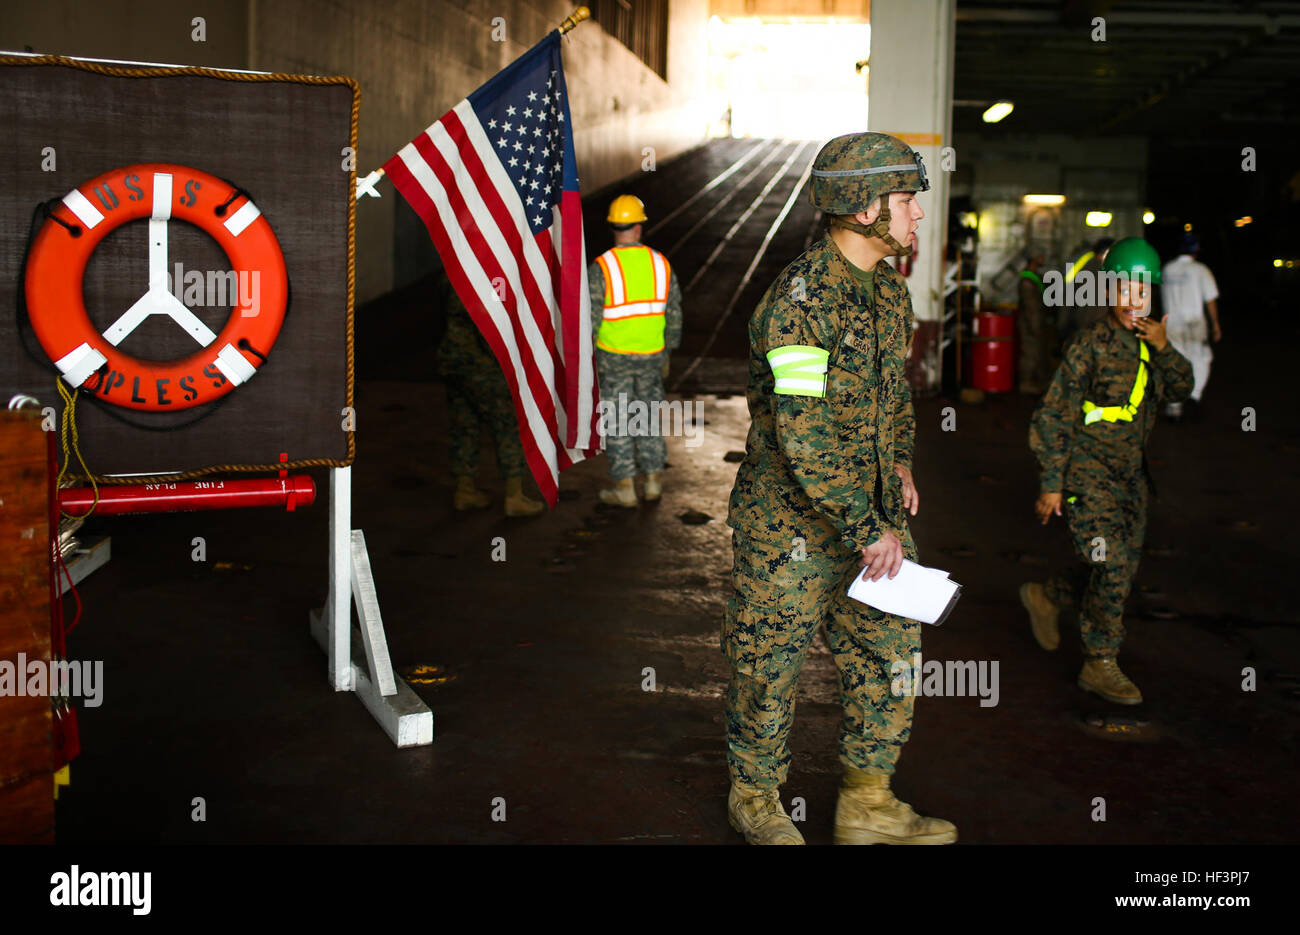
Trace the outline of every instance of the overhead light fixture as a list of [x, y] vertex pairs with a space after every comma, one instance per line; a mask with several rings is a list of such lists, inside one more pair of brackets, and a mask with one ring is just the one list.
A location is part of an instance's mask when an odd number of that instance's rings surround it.
[[1235, 220], [1234, 225], [1239, 228], [1243, 227], [1252, 223], [1254, 218], [1250, 216], [1245, 216]]
[[1010, 101], [1003, 100], [995, 103], [986, 109], [982, 116], [983, 121], [987, 123], [996, 123], [1000, 121], [1010, 114], [1014, 109], [1014, 104]]
[[1110, 212], [1098, 211], [1088, 211], [1085, 217], [1085, 224], [1090, 227], [1101, 228], [1108, 227], [1112, 222], [1113, 217]]
[[1066, 200], [1065, 196], [1061, 194], [1026, 194], [1022, 200], [1024, 204], [1032, 205], [1051, 206], [1059, 206], [1064, 204]]
[[1183, 230], [1186, 232], [1192, 232], [1192, 223], [1185, 223], [1183, 226]]
[[1273, 260], [1273, 266], [1276, 268], [1281, 268], [1284, 262], [1282, 259], [1278, 258]]
[[1149, 210], [1145, 210], [1142, 216], [1142, 221], [1144, 225], [1149, 225], [1153, 223], [1155, 219], [1155, 215], [1153, 211]]
[[979, 222], [979, 216], [977, 212], [963, 212], [959, 214], [959, 222], [963, 228], [977, 229]]

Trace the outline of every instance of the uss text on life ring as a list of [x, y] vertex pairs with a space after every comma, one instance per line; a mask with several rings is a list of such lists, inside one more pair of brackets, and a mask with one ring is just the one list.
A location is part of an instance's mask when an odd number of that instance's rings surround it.
[[[107, 172], [70, 191], [52, 211], [32, 243], [26, 269], [25, 295], [28, 312], [36, 338], [69, 385], [84, 388], [105, 402], [132, 409], [152, 411], [181, 410], [215, 401], [254, 376], [282, 330], [288, 299], [288, 279], [282, 251], [271, 226], [250, 198], [218, 177], [183, 165], [137, 164]], [[230, 317], [216, 335], [169, 291], [167, 284], [167, 222], [174, 218], [200, 227], [222, 247], [235, 274], [259, 285], [254, 296], [237, 291]], [[102, 335], [88, 317], [83, 294], [83, 279], [90, 256], [107, 234], [135, 219], [149, 219], [149, 281], [147, 291]], [[116, 348], [138, 323], [153, 314], [168, 314], [201, 345], [200, 349], [187, 357], [165, 362], [138, 359]]]

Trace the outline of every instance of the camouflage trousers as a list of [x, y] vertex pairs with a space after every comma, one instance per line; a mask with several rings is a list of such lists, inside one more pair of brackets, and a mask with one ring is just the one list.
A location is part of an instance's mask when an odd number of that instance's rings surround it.
[[1051, 355], [1056, 345], [1056, 328], [1048, 321], [1047, 312], [1041, 308], [1021, 309], [1017, 317], [1017, 327], [1019, 347], [1018, 356], [1018, 385], [1024, 391], [1043, 392], [1052, 378]]
[[1064, 509], [1075, 553], [1080, 561], [1069, 572], [1052, 577], [1045, 585], [1047, 595], [1057, 606], [1078, 608], [1084, 655], [1091, 657], [1117, 656], [1124, 638], [1123, 611], [1139, 564], [1145, 532], [1147, 501], [1146, 479], [1140, 477], [1119, 485], [1111, 479], [1091, 490], [1065, 493]]
[[[727, 604], [720, 644], [731, 666], [726, 702], [726, 736], [731, 781], [770, 789], [785, 783], [791, 759], [788, 742], [793, 721], [797, 681], [811, 645], [823, 623], [839, 677], [839, 695], [843, 711], [840, 735], [840, 761], [847, 766], [874, 773], [891, 774], [912, 726], [914, 698], [891, 693], [891, 666], [898, 660], [910, 662], [920, 650], [920, 623], [889, 615], [847, 597], [846, 590], [859, 570], [861, 556], [838, 543], [823, 552], [808, 548], [804, 560], [797, 560], [794, 544], [759, 542], [736, 530], [733, 539], [733, 592]], [[909, 559], [917, 557], [911, 537], [905, 533], [904, 550]]]
[[512, 399], [506, 380], [493, 360], [490, 366], [485, 365], [473, 370], [457, 369], [444, 371], [450, 418], [450, 466], [453, 477], [476, 476], [479, 467], [482, 429], [487, 427], [495, 445], [498, 468], [503, 479], [521, 477], [525, 472], [525, 461]]
[[598, 349], [596, 353], [601, 405], [609, 414], [602, 419], [610, 476], [614, 481], [663, 470], [668, 451], [659, 426], [651, 424], [652, 404], [662, 402], [665, 396], [661, 372], [664, 357], [663, 353], [648, 355], [613, 354]]

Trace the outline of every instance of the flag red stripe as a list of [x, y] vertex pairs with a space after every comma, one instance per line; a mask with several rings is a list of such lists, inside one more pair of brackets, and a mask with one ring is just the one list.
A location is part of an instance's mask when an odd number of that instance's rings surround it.
[[[560, 203], [562, 237], [560, 267], [560, 302], [566, 370], [576, 376], [580, 373], [581, 337], [579, 330], [584, 324], [580, 322], [583, 252], [580, 195], [576, 192], [564, 191]], [[566, 413], [570, 414], [564, 443], [565, 447], [576, 447], [580, 407], [578, 379], [566, 381], [564, 405]], [[593, 394], [593, 427], [595, 424], [595, 395]]]

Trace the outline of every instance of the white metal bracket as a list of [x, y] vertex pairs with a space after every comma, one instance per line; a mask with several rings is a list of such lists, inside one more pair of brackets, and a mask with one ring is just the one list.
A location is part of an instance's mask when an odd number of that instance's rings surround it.
[[[433, 715], [427, 705], [393, 671], [363, 531], [351, 529], [351, 500], [350, 467], [331, 469], [330, 492], [330, 521], [329, 586], [324, 609], [310, 613], [312, 634], [327, 652], [329, 682], [336, 691], [354, 691], [398, 747], [426, 745], [433, 741]], [[354, 631], [351, 624], [353, 602], [357, 609], [359, 629]], [[364, 655], [364, 669], [354, 662]]]

